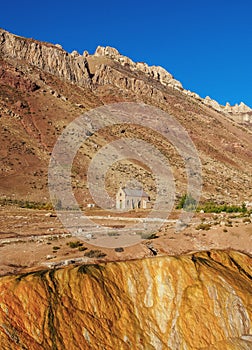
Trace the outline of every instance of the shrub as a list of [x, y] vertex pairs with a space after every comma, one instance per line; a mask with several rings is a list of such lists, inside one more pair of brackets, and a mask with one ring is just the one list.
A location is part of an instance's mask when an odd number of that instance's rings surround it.
[[209, 230], [211, 227], [211, 225], [206, 223], [203, 223], [199, 224], [196, 228], [196, 230]]
[[247, 212], [247, 208], [245, 203], [243, 201], [241, 208], [243, 213], [246, 213]]
[[48, 210], [52, 210], [53, 208], [52, 204], [50, 203], [37, 202], [25, 200], [10, 199], [6, 198], [1, 198], [0, 201], [0, 205], [6, 206], [7, 205], [15, 206], [28, 209]]
[[103, 252], [99, 250], [90, 250], [90, 251], [85, 253], [84, 256], [91, 258], [102, 258], [106, 256], [106, 253]]
[[232, 226], [232, 221], [228, 220], [225, 224], [226, 227], [232, 227], [233, 225]]
[[118, 247], [114, 249], [116, 253], [117, 252], [123, 252], [124, 250], [124, 248], [120, 247]]
[[84, 251], [88, 249], [89, 248], [87, 248], [83, 246], [79, 246], [78, 249], [80, 251]]
[[156, 233], [141, 232], [141, 238], [144, 239], [154, 239], [158, 237], [156, 234]]
[[66, 244], [69, 246], [69, 247], [75, 249], [73, 248], [77, 248], [80, 247], [84, 244], [79, 241], [71, 241]]
[[112, 236], [111, 237], [115, 236], [119, 236], [119, 233], [114, 231], [110, 232], [108, 232], [108, 236]]
[[213, 202], [206, 202], [198, 207], [198, 211], [202, 210], [206, 213], [219, 213], [223, 212], [230, 213], [245, 213], [247, 210], [246, 206], [244, 203], [240, 206], [236, 205], [218, 204], [217, 204]]
[[181, 198], [177, 206], [176, 205], [176, 209], [183, 209], [187, 211], [195, 210], [197, 205], [197, 201], [193, 198], [191, 194], [190, 193], [188, 194], [184, 194]]
[[251, 223], [251, 221], [249, 217], [245, 217], [247, 218], [243, 218], [243, 223]]

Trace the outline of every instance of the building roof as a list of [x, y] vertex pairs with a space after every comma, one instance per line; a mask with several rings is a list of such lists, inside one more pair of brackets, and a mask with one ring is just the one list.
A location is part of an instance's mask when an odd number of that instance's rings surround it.
[[122, 188], [122, 189], [127, 196], [134, 197], [145, 197], [149, 198], [149, 195], [142, 189], [136, 189], [126, 188]]

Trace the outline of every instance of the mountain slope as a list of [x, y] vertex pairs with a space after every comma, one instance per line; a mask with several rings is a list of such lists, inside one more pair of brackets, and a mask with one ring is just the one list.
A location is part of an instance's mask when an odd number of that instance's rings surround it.
[[[209, 99], [202, 99], [198, 96], [183, 89], [182, 85], [161, 67], [149, 67], [145, 64], [132, 62], [129, 58], [120, 55], [115, 49], [98, 47], [94, 55], [89, 55], [86, 51], [82, 56], [75, 52], [69, 54], [59, 46], [15, 36], [0, 29], [0, 86], [1, 146], [0, 190], [2, 195], [15, 198], [42, 201], [49, 201], [47, 186], [47, 170], [51, 152], [58, 136], [71, 121], [86, 111], [104, 104], [125, 101], [143, 102], [158, 107], [173, 116], [185, 127], [196, 146], [203, 165], [203, 198], [213, 198], [218, 201], [239, 202], [250, 199], [252, 191], [251, 179], [252, 169], [252, 139], [250, 129], [250, 109], [243, 104], [228, 113], [229, 108], [219, 107]], [[108, 137], [107, 133], [102, 133], [92, 138], [97, 147], [95, 151], [88, 144], [76, 160], [73, 182], [80, 201], [91, 201], [87, 187], [85, 173], [87, 163], [97, 150], [105, 144]], [[141, 132], [137, 127], [126, 131], [125, 137], [140, 136], [148, 140], [169, 158], [177, 184], [177, 196], [185, 191], [186, 179], [181, 159], [175, 153], [173, 148], [161, 139], [150, 136], [148, 132]], [[126, 183], [132, 172], [132, 161], [124, 164], [116, 164], [107, 182], [108, 190], [114, 195], [120, 183]], [[151, 175], [134, 162], [134, 176], [141, 172], [145, 188], [151, 193], [152, 184], [149, 179]], [[111, 130], [113, 138], [121, 137], [119, 129]]]

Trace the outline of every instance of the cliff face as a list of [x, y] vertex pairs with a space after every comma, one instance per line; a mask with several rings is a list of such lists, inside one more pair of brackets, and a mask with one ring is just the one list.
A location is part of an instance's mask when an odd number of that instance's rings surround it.
[[142, 349], [146, 350], [169, 349], [174, 350], [185, 349], [189, 350], [218, 349], [225, 350], [244, 349], [249, 350], [252, 346], [252, 258], [237, 252], [224, 252], [212, 251], [177, 257], [164, 257], [134, 261], [96, 265], [73, 267], [58, 270], [44, 271], [18, 276], [7, 276], [0, 279], [1, 300], [0, 317], [0, 349], [107, 349]]
[[[134, 92], [156, 97], [159, 101], [161, 93], [156, 89], [151, 87], [146, 80], [153, 80], [160, 83], [163, 87], [170, 87], [181, 92], [189, 97], [198, 101], [210, 107], [219, 112], [223, 112], [239, 122], [252, 122], [251, 114], [252, 110], [242, 102], [233, 106], [228, 103], [224, 106], [220, 105], [217, 101], [213, 100], [208, 96], [204, 99], [194, 92], [184, 89], [181, 83], [162, 67], [158, 66], [149, 66], [145, 63], [141, 62], [134, 62], [129, 58], [120, 54], [115, 48], [98, 46], [94, 55], [90, 55], [86, 50], [81, 56], [76, 50], [70, 54], [64, 50], [60, 45], [54, 45], [20, 37], [9, 33], [0, 28], [0, 54], [7, 58], [21, 60], [58, 77], [76, 84], [87, 87], [97, 83], [104, 85], [109, 83], [123, 89], [128, 89]], [[126, 77], [128, 72], [142, 74], [142, 79], [128, 79], [124, 76], [126, 70]], [[117, 69], [115, 75], [111, 67], [116, 63], [123, 69], [124, 74], [120, 74]], [[89, 64], [96, 60], [95, 71], [91, 75]]]
[[[133, 72], [140, 72], [150, 79], [157, 81], [163, 86], [172, 88], [179, 91], [187, 96], [212, 108], [217, 111], [225, 114], [240, 123], [247, 122], [252, 122], [252, 118], [251, 115], [252, 109], [242, 102], [233, 106], [228, 103], [224, 106], [221, 105], [216, 101], [207, 96], [204, 99], [194, 92], [184, 89], [181, 83], [162, 67], [158, 66], [149, 66], [145, 63], [139, 62], [135, 63], [129, 58], [120, 54], [116, 49], [109, 47], [104, 47], [98, 46], [94, 55], [94, 56], [86, 54], [90, 61], [95, 57], [107, 57], [124, 67], [128, 67]], [[123, 83], [125, 79], [113, 79], [113, 74], [111, 74], [111, 70], [107, 72], [107, 68], [104, 64], [97, 72], [94, 80], [103, 82], [104, 75], [110, 75], [110, 82], [122, 83], [121, 88], [127, 88], [135, 90], [138, 84], [132, 84], [132, 82], [125, 86]], [[152, 95], [154, 91], [149, 91]], [[144, 92], [148, 94], [147, 90]], [[159, 100], [160, 96], [158, 96]]]
[[0, 29], [0, 54], [6, 58], [23, 61], [65, 80], [67, 80], [82, 86], [90, 86], [90, 79], [87, 67], [87, 62], [85, 58], [77, 54], [77, 58], [74, 51], [71, 55], [57, 46], [13, 35], [5, 31]]

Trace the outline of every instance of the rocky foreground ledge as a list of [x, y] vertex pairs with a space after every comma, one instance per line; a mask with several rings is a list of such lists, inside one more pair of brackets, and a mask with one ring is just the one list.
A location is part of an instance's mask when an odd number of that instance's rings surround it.
[[56, 270], [47, 270], [16, 276], [5, 276], [0, 279], [0, 349], [7, 349], [114, 349], [169, 349], [173, 350], [184, 349], [190, 350], [211, 349], [244, 349], [248, 350], [252, 348], [252, 258], [239, 252], [210, 251], [175, 257], [158, 257], [141, 260], [105, 263], [97, 265], [72, 266]]

